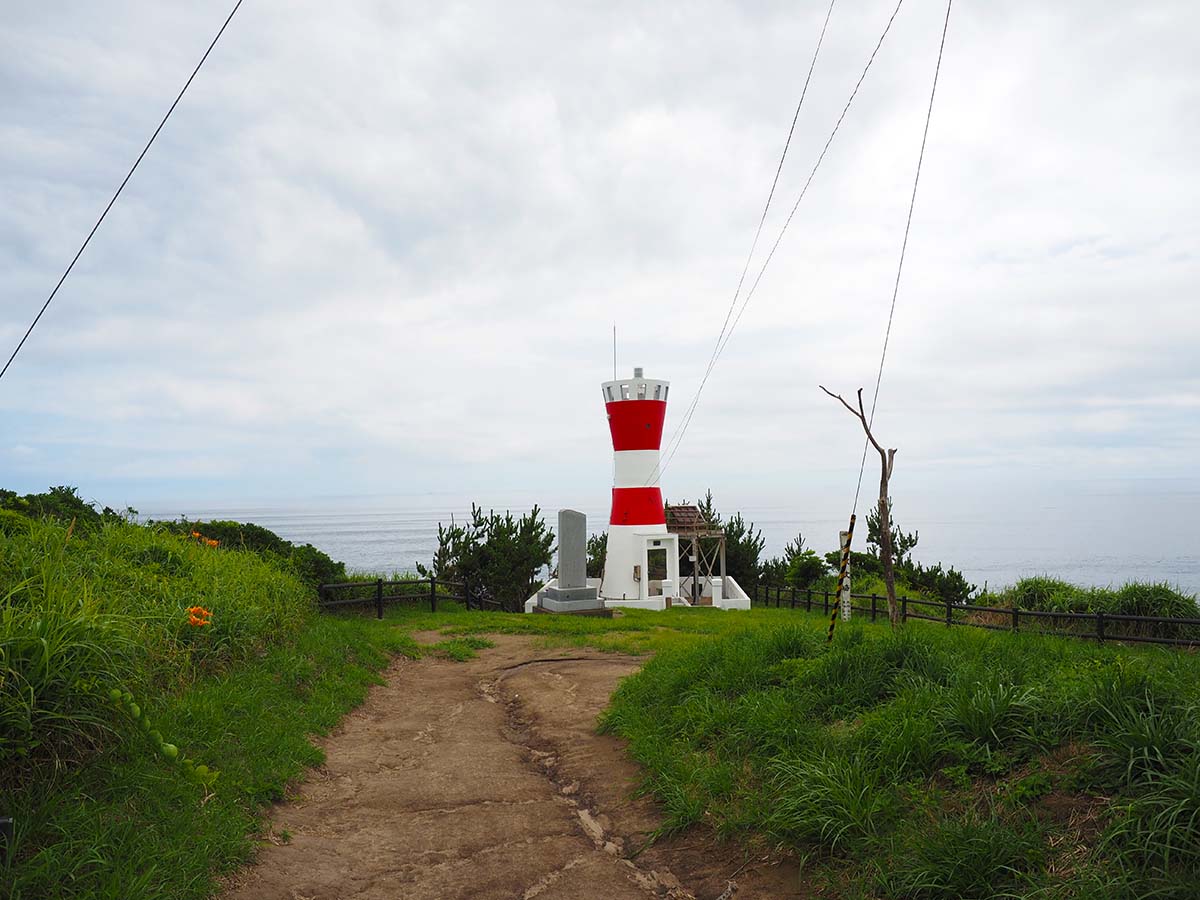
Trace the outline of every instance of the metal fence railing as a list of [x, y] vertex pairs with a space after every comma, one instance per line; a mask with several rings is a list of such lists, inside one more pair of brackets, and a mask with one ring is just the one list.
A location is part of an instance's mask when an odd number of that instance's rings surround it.
[[[1032, 610], [1013, 607], [995, 607], [909, 597], [897, 597], [901, 621], [912, 619], [936, 622], [951, 626], [957, 625], [1014, 632], [1024, 631], [1088, 639], [1139, 642], [1191, 647], [1200, 645], [1200, 618], [1151, 616], [1109, 613]], [[813, 610], [818, 608], [827, 615], [840, 603], [834, 591], [805, 589], [792, 586], [755, 583], [751, 595], [752, 606]], [[851, 611], [870, 616], [872, 623], [887, 615], [887, 598], [881, 595], [851, 593]]]
[[318, 606], [322, 609], [332, 609], [341, 607], [374, 605], [377, 618], [383, 619], [385, 605], [398, 603], [423, 604], [427, 602], [431, 611], [436, 612], [439, 599], [465, 603], [468, 609], [472, 608], [472, 595], [466, 584], [433, 578], [392, 581], [381, 579], [320, 585], [318, 589]]

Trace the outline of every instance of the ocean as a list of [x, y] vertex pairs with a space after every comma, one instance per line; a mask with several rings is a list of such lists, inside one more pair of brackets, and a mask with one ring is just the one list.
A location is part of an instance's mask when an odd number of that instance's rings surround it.
[[[1110, 586], [1133, 580], [1166, 581], [1190, 593], [1200, 593], [1200, 484], [1185, 482], [1114, 481], [1099, 485], [1070, 485], [1050, 489], [923, 492], [918, 499], [895, 503], [900, 526], [921, 536], [913, 557], [927, 564], [939, 562], [959, 568], [973, 584], [996, 588], [1028, 575], [1050, 574], [1081, 585]], [[437, 544], [437, 524], [468, 518], [472, 499], [448, 494], [417, 493], [367, 497], [335, 497], [249, 503], [161, 502], [143, 505], [141, 518], [231, 519], [265, 526], [290, 541], [311, 543], [358, 572], [413, 572], [417, 563], [428, 563]], [[837, 532], [847, 524], [837, 498], [816, 500], [748, 499], [742, 503], [719, 503], [723, 515], [738, 511], [763, 532], [766, 558], [778, 554], [799, 531], [819, 553], [837, 548]], [[587, 514], [590, 533], [602, 531], [608, 518], [607, 497], [539, 497], [530, 491], [476, 498], [481, 507], [524, 513], [538, 502], [552, 529], [559, 506], [569, 506]], [[862, 550], [866, 535], [865, 500], [861, 503], [855, 544]]]

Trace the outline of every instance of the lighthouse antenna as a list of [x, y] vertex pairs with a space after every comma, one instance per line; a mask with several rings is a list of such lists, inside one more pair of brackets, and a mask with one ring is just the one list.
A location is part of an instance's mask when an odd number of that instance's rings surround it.
[[618, 378], [617, 355], [617, 327], [614, 321], [613, 328], [613, 363], [614, 367], [613, 378], [614, 382]]

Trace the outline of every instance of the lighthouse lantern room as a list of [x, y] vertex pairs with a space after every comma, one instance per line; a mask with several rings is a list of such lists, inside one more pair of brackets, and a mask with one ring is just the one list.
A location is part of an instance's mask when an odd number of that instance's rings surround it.
[[679, 575], [678, 537], [667, 530], [663, 498], [659, 485], [660, 451], [670, 382], [645, 378], [641, 368], [635, 368], [632, 378], [604, 382], [602, 389], [614, 453], [612, 501], [605, 560], [600, 592], [606, 607], [625, 606], [660, 610], [666, 608], [668, 599], [678, 597]]

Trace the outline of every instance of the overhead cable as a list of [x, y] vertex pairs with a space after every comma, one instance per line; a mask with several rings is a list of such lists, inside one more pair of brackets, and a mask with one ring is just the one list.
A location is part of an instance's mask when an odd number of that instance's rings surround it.
[[679, 447], [694, 415], [702, 391], [716, 363], [728, 343], [737, 324], [757, 289], [797, 210], [822, 163], [877, 56], [905, 0], [898, 1], [869, 57], [800, 193], [797, 198], [742, 303], [730, 327], [718, 338], [717, 347], [681, 424], [668, 448], [665, 458], [657, 468], [651, 480], [659, 477], [669, 464]]
[[137, 168], [221, 37], [232, 19], [242, 4], [243, 0], [238, 0], [228, 16], [155, 130], [90, 231], [3, 367], [0, 371], [0, 379], [4, 376], [60, 289]]
[[[906, 221], [905, 229], [894, 283], [892, 296], [868, 423], [868, 429], [872, 426], [879, 396], [883, 371], [890, 339], [899, 287], [906, 254], [919, 183], [946, 39], [953, 0], [948, 0], [926, 116]], [[853, 505], [851, 514], [856, 513], [865, 467], [865, 461], [869, 445], [869, 438], [865, 438]]]

